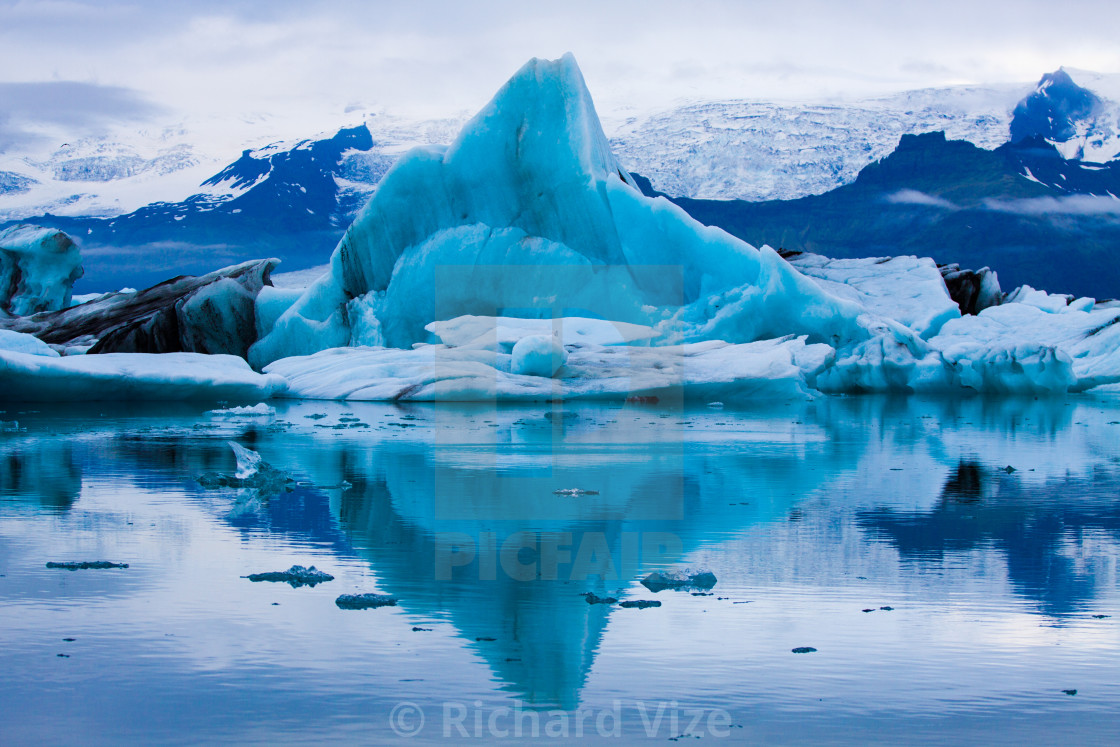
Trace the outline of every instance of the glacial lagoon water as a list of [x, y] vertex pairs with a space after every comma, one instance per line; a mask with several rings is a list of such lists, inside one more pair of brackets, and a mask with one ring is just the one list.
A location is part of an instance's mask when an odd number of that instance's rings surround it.
[[[0, 439], [0, 743], [455, 743], [499, 740], [626, 743], [688, 737], [755, 743], [955, 742], [1116, 743], [1120, 732], [1120, 397], [935, 401], [852, 396], [739, 410], [654, 403], [509, 406], [277, 402], [275, 415], [218, 416], [199, 406], [6, 407]], [[294, 480], [262, 490], [200, 486], [199, 475], [236, 470], [232, 441], [250, 449]], [[639, 582], [652, 571], [714, 572], [714, 588], [650, 591]], [[312, 587], [249, 581], [244, 575], [315, 565], [336, 578]], [[358, 611], [336, 607], [339, 594], [390, 594], [398, 605]], [[643, 610], [588, 602], [585, 593], [662, 603]], [[127, 568], [65, 570], [46, 563], [103, 560], [128, 564]]]

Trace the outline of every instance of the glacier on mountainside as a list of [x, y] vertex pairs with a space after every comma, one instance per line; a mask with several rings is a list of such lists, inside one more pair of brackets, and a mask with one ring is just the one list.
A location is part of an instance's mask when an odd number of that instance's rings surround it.
[[0, 152], [0, 222], [46, 215], [116, 217], [159, 204], [212, 209], [246, 193], [256, 181], [225, 179], [235, 153], [265, 166], [258, 181], [267, 177], [269, 161], [329, 139], [341, 129], [365, 126], [377, 144], [369, 150], [349, 149], [341, 158], [334, 178], [341, 190], [365, 197], [398, 155], [417, 145], [447, 142], [467, 117], [431, 120], [400, 117], [377, 109], [302, 112], [301, 121], [268, 115], [213, 117], [188, 113], [182, 120], [147, 123], [138, 129], [121, 123], [108, 126], [105, 131], [78, 138], [53, 132]]
[[[1036, 87], [1025, 81], [1020, 84], [919, 89], [871, 99], [843, 99], [806, 102], [743, 100], [689, 101], [665, 110], [641, 111], [618, 105], [603, 120], [613, 150], [624, 167], [649, 178], [655, 189], [670, 195], [703, 199], [791, 199], [824, 192], [853, 181], [863, 167], [890, 154], [901, 135], [943, 130], [949, 138], [992, 149], [1006, 142], [1013, 108]], [[448, 143], [468, 118], [458, 113], [439, 119], [407, 118], [359, 103], [340, 110], [301, 112], [302, 121], [268, 115], [209, 118], [191, 114], [180, 120], [134, 126], [117, 125], [103, 133], [80, 138], [51, 132], [25, 146], [0, 152], [0, 222], [46, 215], [116, 217], [159, 204], [182, 209], [211, 210], [246, 193], [254, 183], [220, 178], [238, 152], [261, 162], [330, 138], [341, 129], [365, 127], [374, 145], [367, 150], [351, 149], [332, 168], [334, 181], [351, 206], [368, 196], [396, 158], [413, 146]], [[1074, 79], [1099, 95], [1106, 105], [1092, 119], [1078, 121], [1076, 134], [1057, 145], [1064, 155], [1099, 163], [1120, 155], [1120, 76], [1065, 68]]]
[[612, 130], [611, 143], [624, 166], [648, 178], [655, 189], [669, 195], [700, 199], [787, 200], [825, 192], [854, 181], [861, 168], [892, 153], [902, 135], [942, 130], [952, 139], [964, 139], [989, 150], [1005, 143], [1012, 109], [1029, 88], [1025, 84], [995, 88], [959, 87], [910, 91], [887, 97], [855, 101], [810, 104], [745, 101], [717, 101], [692, 103], [654, 114], [630, 118]]
[[16, 225], [0, 231], [0, 311], [18, 316], [63, 309], [70, 305], [73, 284], [83, 273], [81, 253], [71, 237], [59, 230], [27, 225]]

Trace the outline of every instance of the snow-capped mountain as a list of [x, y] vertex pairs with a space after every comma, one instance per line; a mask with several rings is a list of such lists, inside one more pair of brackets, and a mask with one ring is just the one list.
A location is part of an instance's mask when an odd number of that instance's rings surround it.
[[[944, 130], [948, 137], [991, 150], [1005, 142], [1015, 119], [1015, 140], [1028, 131], [1045, 136], [1067, 157], [1102, 163], [1120, 154], [1120, 77], [1060, 69], [1037, 84], [924, 89], [876, 99], [798, 104], [741, 100], [692, 103], [653, 113], [602, 116], [613, 149], [626, 169], [648, 176], [656, 190], [675, 196], [710, 199], [789, 199], [820, 193], [854, 181], [861, 168], [891, 153], [902, 135]], [[367, 109], [356, 108], [317, 119], [336, 119], [318, 134], [293, 132], [290, 125], [263, 118], [228, 122], [189, 122], [135, 131], [121, 130], [36, 151], [0, 153], [0, 222], [43, 215], [114, 217], [157, 202], [176, 203], [197, 195], [221, 198], [237, 194], [211, 179], [245, 150], [258, 160], [305, 143], [331, 138], [340, 129], [363, 126], [370, 132], [371, 147], [345, 159], [340, 186], [363, 194], [373, 187], [388, 164], [414, 145], [446, 144], [467, 119], [466, 114], [439, 120], [414, 120]], [[1056, 130], [1043, 132], [1049, 111], [1057, 113]], [[1071, 76], [1085, 80], [1099, 95], [1077, 85]]]
[[[449, 143], [467, 116], [419, 121], [358, 107], [320, 117], [346, 124], [322, 134], [294, 140], [276, 137], [285, 124], [264, 118], [227, 123], [193, 122], [43, 146], [37, 151], [0, 153], [0, 225], [21, 221], [62, 228], [80, 239], [90, 261], [77, 293], [154, 282], [174, 273], [210, 271], [215, 265], [263, 256], [281, 257], [284, 272], [322, 264], [352, 218], [399, 155], [414, 146]], [[903, 135], [934, 131], [989, 151], [1015, 139], [1018, 174], [1063, 194], [1115, 195], [1117, 167], [1107, 160], [1120, 150], [1120, 77], [1063, 70], [1044, 76], [1037, 85], [927, 89], [871, 100], [813, 105], [734, 101], [694, 103], [650, 115], [603, 115], [612, 150], [626, 169], [649, 178], [652, 190], [693, 199], [786, 200], [825, 193], [855, 182], [862, 170], [892, 154]], [[1073, 82], [1091, 81], [1093, 91]]]
[[[907, 133], [883, 156], [863, 165], [854, 179], [837, 176], [838, 187], [788, 200], [734, 200], [681, 197], [660, 189], [701, 222], [720, 227], [754, 245], [764, 244], [834, 257], [892, 256], [902, 254], [933, 257], [937, 262], [998, 268], [1006, 288], [1025, 283], [1100, 298], [1120, 297], [1120, 264], [1114, 255], [1120, 243], [1120, 158], [1120, 111], [1114, 77], [1090, 76], [1062, 69], [1046, 75], [1000, 117], [981, 114], [976, 102], [995, 102], [992, 92], [973, 92], [972, 105], [956, 107], [970, 115], [944, 118], [946, 126], [925, 134]], [[877, 124], [860, 124], [867, 130], [868, 153], [893, 120], [886, 117]], [[929, 96], [914, 94], [912, 111], [933, 117], [939, 109], [922, 107]], [[1073, 74], [1093, 80], [1100, 93], [1075, 84]], [[649, 194], [659, 189], [656, 179], [642, 184]], [[821, 158], [805, 172], [820, 175]]]
[[[1120, 160], [1099, 165], [1064, 159], [1053, 145], [1036, 135], [988, 151], [965, 141], [947, 140], [941, 132], [904, 136], [891, 155], [864, 168], [854, 183], [795, 200], [759, 202], [670, 198], [699, 221], [719, 227], [755, 246], [766, 244], [791, 252], [809, 252], [835, 258], [913, 255], [972, 268], [997, 268], [1003, 288], [1024, 284], [1102, 299], [1120, 297], [1120, 265], [1115, 254], [1120, 242]], [[638, 180], [647, 194], [654, 194], [645, 180]]]
[[298, 126], [262, 118], [181, 122], [166, 126], [132, 130], [120, 127], [98, 136], [65, 142], [44, 138], [50, 145], [34, 144], [25, 151], [0, 152], [0, 222], [48, 214], [73, 217], [113, 217], [127, 214], [154, 203], [178, 203], [197, 196], [222, 199], [233, 198], [253, 185], [249, 182], [230, 183], [212, 178], [232, 165], [239, 153], [262, 162], [280, 153], [333, 137], [338, 130], [364, 127], [369, 131], [371, 143], [367, 150], [346, 154], [341, 180], [343, 188], [364, 189], [371, 185], [398, 156], [414, 146], [447, 143], [466, 117], [419, 121], [360, 109], [327, 116], [326, 129], [300, 133]]
[[81, 239], [84, 252], [104, 259], [90, 267], [100, 284], [152, 284], [172, 274], [201, 273], [217, 264], [236, 262], [246, 257], [274, 256], [288, 261], [287, 270], [320, 263], [395, 159], [375, 150], [373, 138], [364, 124], [321, 139], [276, 144], [243, 152], [239, 158], [203, 181], [197, 192], [175, 202], [153, 202], [125, 214], [106, 217], [74, 215], [46, 215], [23, 220], [58, 227]]
[[1040, 137], [1055, 146], [1065, 159], [1101, 163], [1115, 159], [1120, 153], [1120, 107], [1116, 103], [1105, 100], [1092, 91], [1076, 84], [1064, 68], [1052, 73], [1044, 75], [1035, 90], [1015, 107], [1010, 125], [1011, 142], [1016, 143], [1029, 137]]

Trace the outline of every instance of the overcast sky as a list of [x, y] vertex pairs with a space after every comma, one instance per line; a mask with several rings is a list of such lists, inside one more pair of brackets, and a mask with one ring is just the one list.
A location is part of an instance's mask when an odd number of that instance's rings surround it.
[[331, 2], [312, 0], [201, 0], [165, 3], [68, 0], [0, 2], [0, 145], [29, 121], [96, 123], [112, 117], [141, 118], [182, 111], [236, 115], [339, 109], [352, 102], [409, 115], [438, 115], [477, 110], [527, 58], [574, 52], [601, 110], [666, 108], [683, 99], [722, 98], [814, 100], [951, 84], [1031, 81], [1061, 65], [1112, 73], [1120, 72], [1120, 4], [1112, 0], [1035, 1], [942, 0], [938, 3], [870, 0], [693, 1], [454, 2], [450, 0]]

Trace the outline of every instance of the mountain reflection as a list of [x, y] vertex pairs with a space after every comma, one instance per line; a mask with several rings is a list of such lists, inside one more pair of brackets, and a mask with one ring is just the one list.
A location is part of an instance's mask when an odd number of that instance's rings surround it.
[[1061, 479], [1039, 488], [1022, 484], [1016, 472], [963, 461], [944, 486], [939, 503], [930, 512], [908, 513], [881, 510], [860, 512], [858, 522], [873, 536], [895, 544], [904, 563], [940, 563], [950, 554], [992, 548], [1004, 558], [1013, 591], [1037, 603], [1042, 612], [1056, 617], [1085, 611], [1093, 601], [1102, 580], [1077, 560], [1087, 537], [1104, 535], [1120, 543], [1120, 506], [1116, 502], [1116, 475], [1107, 469], [1084, 477]]

